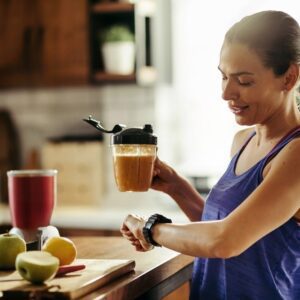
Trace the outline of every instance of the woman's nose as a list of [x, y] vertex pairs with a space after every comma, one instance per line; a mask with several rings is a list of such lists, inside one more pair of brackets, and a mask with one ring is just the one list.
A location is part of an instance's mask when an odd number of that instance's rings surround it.
[[227, 101], [231, 100], [235, 100], [237, 99], [239, 94], [238, 90], [233, 82], [229, 80], [225, 81], [227, 82], [223, 82], [222, 87], [222, 98]]

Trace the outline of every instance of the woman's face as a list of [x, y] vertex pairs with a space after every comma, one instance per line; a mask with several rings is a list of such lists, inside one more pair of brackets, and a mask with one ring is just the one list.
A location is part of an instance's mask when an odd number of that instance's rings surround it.
[[221, 50], [219, 68], [222, 75], [222, 98], [227, 101], [230, 109], [234, 115], [238, 124], [243, 125], [265, 124], [269, 120], [279, 111], [284, 108], [283, 93], [283, 81], [282, 77], [275, 77], [272, 69], [264, 67], [260, 58], [255, 52], [245, 45], [237, 43], [227, 43], [225, 42]]

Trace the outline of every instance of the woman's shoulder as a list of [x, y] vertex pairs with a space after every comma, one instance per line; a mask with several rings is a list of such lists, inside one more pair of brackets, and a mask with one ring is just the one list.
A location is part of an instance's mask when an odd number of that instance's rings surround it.
[[254, 127], [250, 127], [239, 131], [234, 136], [231, 148], [231, 157], [233, 157], [241, 148], [249, 137], [250, 135], [255, 129]]

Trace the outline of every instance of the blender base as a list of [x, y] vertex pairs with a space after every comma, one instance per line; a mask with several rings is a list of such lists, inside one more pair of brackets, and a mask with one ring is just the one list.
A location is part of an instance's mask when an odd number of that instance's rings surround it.
[[39, 227], [36, 229], [23, 229], [15, 227], [14, 227], [8, 232], [11, 234], [15, 234], [19, 236], [24, 239], [26, 243], [27, 251], [34, 250], [40, 250], [47, 239], [54, 236], [59, 236], [59, 232], [57, 228], [51, 225], [44, 227]]

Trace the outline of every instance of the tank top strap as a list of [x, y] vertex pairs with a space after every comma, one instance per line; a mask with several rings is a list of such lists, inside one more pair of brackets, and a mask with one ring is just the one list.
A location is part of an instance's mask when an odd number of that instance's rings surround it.
[[246, 140], [239, 150], [235, 153], [231, 160], [226, 173], [229, 172], [234, 172], [235, 166], [241, 154], [244, 150], [247, 145], [255, 134], [256, 134], [255, 130], [249, 134]]
[[289, 142], [295, 138], [300, 137], [300, 126], [297, 126], [286, 134], [274, 147], [266, 156], [264, 160], [264, 165], [265, 165], [279, 153]]
[[243, 152], [245, 148], [256, 133], [255, 129], [254, 131], [250, 133], [250, 134], [242, 146], [238, 151], [236, 154], [237, 157], [239, 157], [239, 155]]

